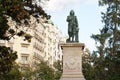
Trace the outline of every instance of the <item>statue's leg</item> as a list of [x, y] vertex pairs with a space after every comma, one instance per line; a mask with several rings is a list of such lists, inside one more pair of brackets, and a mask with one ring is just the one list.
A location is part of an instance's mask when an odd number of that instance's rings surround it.
[[75, 36], [76, 32], [74, 27], [71, 29], [73, 30], [72, 37], [72, 41], [75, 42]]
[[68, 37], [67, 42], [70, 42], [71, 33], [69, 32], [68, 31], [69, 39]]
[[73, 32], [72, 38], [72, 42], [74, 42], [74, 36], [75, 36]]
[[75, 41], [78, 42], [79, 42], [78, 30], [75, 35]]

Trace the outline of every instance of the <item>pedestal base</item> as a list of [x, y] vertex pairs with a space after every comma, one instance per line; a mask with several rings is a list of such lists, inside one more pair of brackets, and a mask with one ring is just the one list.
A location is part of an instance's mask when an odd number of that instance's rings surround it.
[[60, 80], [85, 80], [85, 79], [82, 73], [82, 55], [84, 47], [84, 44], [82, 43], [65, 43], [67, 44], [63, 44], [61, 45], [63, 52], [63, 72], [62, 76]]
[[83, 78], [62, 78], [59, 80], [86, 80]]
[[60, 80], [85, 80], [84, 76], [81, 74], [77, 74], [67, 75], [63, 74]]

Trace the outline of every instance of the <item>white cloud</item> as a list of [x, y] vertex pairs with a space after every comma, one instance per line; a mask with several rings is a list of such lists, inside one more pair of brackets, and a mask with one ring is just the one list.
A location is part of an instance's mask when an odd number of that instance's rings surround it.
[[85, 0], [85, 4], [89, 5], [98, 4], [98, 0]]
[[73, 7], [81, 3], [83, 0], [50, 0], [46, 5], [45, 9], [50, 11], [61, 10], [67, 9], [71, 7], [72, 6]]
[[84, 4], [87, 5], [94, 4], [98, 4], [96, 2], [99, 0], [50, 0], [50, 1], [46, 3], [45, 10], [51, 11], [62, 10], [68, 9], [72, 7], [73, 9], [75, 6], [79, 6]]
[[81, 4], [79, 3], [83, 1], [81, 0], [50, 0], [46, 5], [45, 9], [49, 11], [63, 10], [73, 7], [76, 7], [74, 6]]

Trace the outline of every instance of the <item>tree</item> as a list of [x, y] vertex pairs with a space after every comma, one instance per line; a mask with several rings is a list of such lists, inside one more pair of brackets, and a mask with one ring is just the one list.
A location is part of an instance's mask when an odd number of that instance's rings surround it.
[[[100, 6], [107, 6], [107, 9], [105, 13], [101, 13], [103, 14], [103, 18], [104, 28], [105, 28], [109, 29], [104, 33], [110, 33], [111, 35], [108, 40], [108, 44], [109, 44], [106, 49], [106, 51], [105, 62], [109, 63], [106, 65], [108, 69], [108, 73], [110, 73], [110, 75], [108, 75], [109, 79], [110, 80], [118, 80], [120, 79], [119, 75], [120, 77], [119, 73], [120, 75], [120, 69], [117, 67], [120, 67], [120, 63], [119, 65], [120, 61], [119, 59], [120, 57], [119, 58], [120, 52], [120, 35], [119, 37], [120, 29], [120, 0], [99, 0]], [[110, 77], [111, 76], [113, 77]]]
[[87, 49], [86, 48], [82, 56], [82, 69], [83, 67], [82, 71], [86, 80], [98, 80], [97, 76], [96, 75], [95, 66], [94, 68], [94, 63], [96, 63], [97, 59], [97, 54], [94, 52], [92, 53]]
[[[21, 30], [17, 30], [20, 29], [21, 25], [21, 24], [25, 24], [25, 29], [26, 27], [29, 28], [30, 26], [30, 17], [31, 15], [35, 17], [36, 19], [41, 16], [42, 18], [45, 17], [47, 18], [48, 16], [44, 11], [41, 6], [41, 5], [36, 4], [38, 3], [42, 3], [41, 0], [0, 0], [0, 40], [5, 40], [9, 41], [10, 39], [16, 35], [19, 36], [23, 36], [25, 39], [26, 40], [30, 41], [31, 37], [30, 35], [26, 34], [26, 31]], [[13, 63], [17, 58], [16, 52], [14, 52], [9, 48], [4, 46], [0, 46], [0, 77], [7, 73], [12, 69]], [[8, 23], [9, 18], [11, 18], [13, 22], [14, 20], [16, 24], [13, 30], [10, 25]]]
[[92, 52], [95, 54], [96, 54], [96, 58], [95, 58], [93, 63], [95, 75], [97, 78], [99, 80], [103, 79], [104, 80], [106, 76], [104, 75], [106, 74], [105, 71], [105, 58], [106, 52], [105, 54], [106, 46], [105, 45], [107, 38], [111, 35], [109, 34], [102, 33], [105, 32], [103, 30], [105, 29], [100, 30], [101, 33], [96, 35], [94, 35], [90, 36], [96, 41], [96, 45], [99, 44], [99, 45], [95, 47], [97, 47], [97, 51]]
[[62, 73], [62, 61], [59, 60], [53, 63], [55, 64], [53, 65], [55, 69], [55, 80], [60, 80]]
[[51, 67], [47, 64], [48, 63], [42, 60], [38, 59], [37, 58], [37, 62], [36, 60], [34, 64], [32, 67], [27, 66], [22, 68], [24, 69], [21, 71], [22, 77], [23, 79], [32, 80], [59, 80], [62, 74], [62, 68], [61, 61], [59, 61], [55, 62], [53, 67]]
[[107, 28], [106, 34], [107, 33], [109, 33], [107, 32], [111, 33], [111, 35], [109, 41], [109, 45], [111, 49], [111, 51], [110, 51], [112, 56], [115, 56], [117, 53], [117, 43], [115, 43], [119, 40], [119, 36], [120, 28], [119, 30], [120, 22], [120, 1], [118, 0], [99, 0], [100, 7], [101, 6], [106, 6], [107, 5], [108, 6], [107, 9], [106, 13], [103, 13], [102, 11], [103, 18], [102, 16], [103, 20], [101, 21], [103, 21], [105, 28]]
[[33, 77], [34, 74], [34, 71], [32, 69], [29, 65], [24, 65], [26, 66], [21, 66], [21, 71], [22, 79], [29, 80], [33, 80], [34, 75]]
[[55, 80], [54, 73], [54, 69], [53, 69], [49, 66], [48, 66], [46, 62], [42, 61], [39, 62], [41, 63], [36, 64], [36, 70], [34, 72], [35, 76], [34, 74], [35, 79], [36, 79], [39, 80], [37, 79], [46, 80]]
[[120, 55], [119, 57], [120, 53], [120, 37], [119, 35], [120, 31], [120, 27], [119, 29], [120, 25], [120, 0], [99, 0], [99, 5], [102, 6], [106, 6], [107, 8], [106, 7], [106, 12], [102, 12], [102, 21], [104, 25], [102, 29], [100, 30], [100, 34], [95, 34], [91, 36], [96, 42], [96, 45], [97, 51], [94, 51], [93, 54], [96, 54], [96, 58], [94, 59], [93, 56], [92, 54], [91, 59], [93, 58], [94, 60], [93, 62], [93, 63], [92, 67], [95, 74], [95, 75], [93, 76], [97, 78], [93, 80], [119, 80], [120, 78], [120, 68], [119, 70], [120, 64]]
[[22, 75], [20, 71], [19, 70], [19, 66], [15, 63], [14, 62], [13, 66], [9, 72], [4, 75], [4, 76], [0, 78], [0, 80], [21, 80], [22, 79]]
[[15, 60], [17, 59], [17, 55], [16, 52], [15, 52], [8, 47], [2, 46], [0, 46], [0, 76], [1, 78], [5, 76], [4, 75], [8, 73], [12, 68]]
[[[30, 21], [29, 23], [30, 15], [31, 15], [37, 18], [37, 17], [42, 16], [47, 18], [48, 16], [44, 11], [41, 6], [41, 5], [36, 4], [38, 3], [42, 3], [41, 0], [0, 0], [0, 39], [7, 40], [8, 40], [15, 35], [21, 36], [25, 36], [26, 35], [22, 35], [26, 33], [22, 31], [17, 32], [13, 29], [10, 29], [10, 26], [6, 23], [8, 22], [8, 18], [11, 17], [13, 21], [15, 21], [17, 24], [15, 28], [19, 29], [20, 26], [17, 26], [22, 24], [20, 23], [26, 24], [24, 25], [29, 25]], [[28, 27], [30, 26], [25, 26]]]

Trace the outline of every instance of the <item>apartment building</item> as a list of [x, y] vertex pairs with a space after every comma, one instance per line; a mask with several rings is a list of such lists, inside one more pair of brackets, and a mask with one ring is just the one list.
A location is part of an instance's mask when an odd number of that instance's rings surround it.
[[44, 49], [45, 53], [45, 59], [44, 57], [45, 61], [47, 61], [50, 66], [52, 66], [54, 62], [58, 60], [62, 60], [62, 52], [61, 48], [59, 44], [61, 43], [65, 43], [66, 40], [65, 39], [62, 33], [58, 27], [53, 24], [51, 20], [49, 20], [47, 24], [45, 22], [44, 25], [46, 26], [45, 35], [45, 51]]
[[[12, 38], [9, 42], [7, 41], [0, 40], [0, 45], [10, 47], [15, 51], [17, 51], [18, 57], [19, 58], [15, 61], [21, 65], [27, 65], [31, 64], [36, 60], [38, 59], [47, 61], [50, 66], [53, 66], [53, 63], [57, 60], [62, 60], [62, 51], [60, 45], [59, 47], [59, 43], [61, 43], [65, 42], [65, 39], [58, 27], [53, 24], [49, 19], [46, 24], [45, 20], [41, 18], [38, 18], [37, 22], [35, 18], [31, 16], [30, 25], [31, 26], [29, 30], [28, 28], [27, 31], [25, 27], [26, 32], [32, 36], [31, 42], [26, 41], [25, 42], [23, 37], [14, 36], [14, 38]], [[14, 28], [16, 25], [16, 23], [10, 19], [8, 23], [11, 27], [11, 28], [15, 29]], [[20, 25], [23, 26], [18, 29], [24, 30], [24, 25], [25, 26], [24, 24]]]

